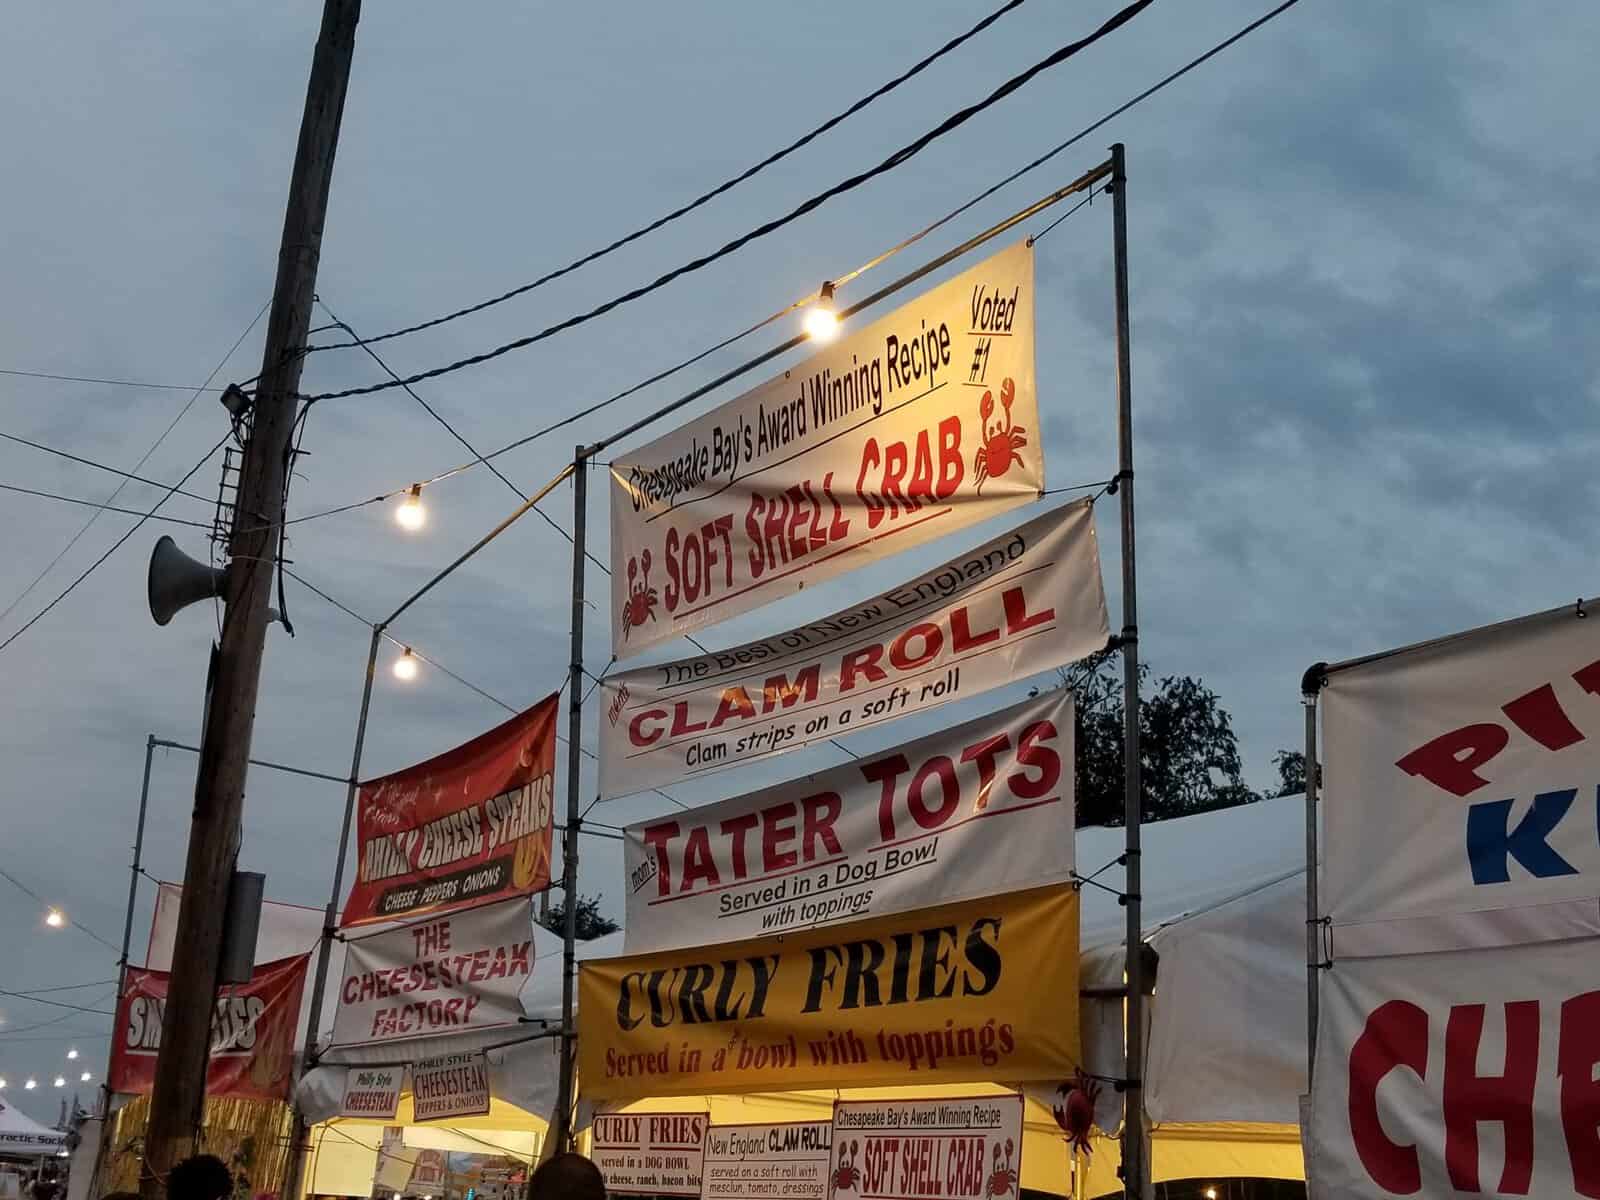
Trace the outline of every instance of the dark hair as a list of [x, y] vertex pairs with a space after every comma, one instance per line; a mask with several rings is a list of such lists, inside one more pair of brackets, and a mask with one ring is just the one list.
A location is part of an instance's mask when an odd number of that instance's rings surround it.
[[169, 1200], [221, 1200], [232, 1195], [235, 1181], [227, 1166], [217, 1157], [210, 1155], [195, 1155], [174, 1166], [168, 1176], [167, 1191]]
[[580, 1154], [568, 1152], [557, 1155], [539, 1167], [532, 1176], [529, 1191], [529, 1200], [605, 1200], [606, 1192], [603, 1176], [590, 1160]]
[[115, 1191], [104, 1194], [100, 1200], [140, 1200], [139, 1193], [128, 1191]]

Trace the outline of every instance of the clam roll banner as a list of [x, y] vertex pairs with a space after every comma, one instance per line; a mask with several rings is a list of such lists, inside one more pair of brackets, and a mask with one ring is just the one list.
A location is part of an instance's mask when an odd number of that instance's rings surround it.
[[947, 730], [778, 786], [630, 826], [625, 830], [626, 950], [629, 954], [709, 945], [797, 931], [1070, 880], [1074, 865], [1074, 703], [1069, 691], [1055, 690]]
[[600, 724], [600, 780], [603, 799], [663, 786], [878, 725], [1075, 661], [1106, 647], [1109, 631], [1092, 505], [1087, 498], [1046, 511], [895, 587], [820, 619], [733, 648], [605, 676]]
[[618, 660], [783, 597], [810, 585], [974, 523], [1037, 497], [1045, 485], [1035, 386], [1032, 245], [1022, 240], [779, 375], [611, 464], [612, 652]]

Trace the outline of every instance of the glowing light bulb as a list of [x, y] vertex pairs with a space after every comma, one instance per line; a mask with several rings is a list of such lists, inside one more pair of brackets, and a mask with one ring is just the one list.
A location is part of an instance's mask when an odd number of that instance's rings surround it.
[[51, 928], [63, 928], [67, 923], [67, 918], [63, 911], [55, 907], [50, 907], [45, 917], [45, 924]]
[[8, 1085], [6, 1080], [2, 1077], [0, 1077], [0, 1090], [5, 1090]]
[[392, 668], [394, 676], [400, 680], [408, 682], [415, 679], [418, 673], [418, 662], [408, 646], [399, 658], [395, 660]]
[[80, 1082], [89, 1083], [91, 1079], [91, 1073], [85, 1070], [80, 1077]]
[[34, 1090], [37, 1086], [37, 1081], [32, 1078], [28, 1078], [24, 1084], [25, 1090]]
[[1209, 1187], [1205, 1189], [1203, 1194], [1206, 1200], [1217, 1200], [1217, 1191], [1215, 1187]]
[[824, 283], [820, 289], [818, 298], [808, 306], [804, 320], [805, 331], [815, 342], [826, 342], [833, 340], [839, 332], [839, 318], [834, 305], [834, 288], [832, 283]]
[[66, 1083], [64, 1076], [56, 1076], [53, 1086], [60, 1088], [64, 1087]]
[[422, 485], [414, 485], [396, 511], [396, 521], [405, 530], [414, 532], [422, 528], [426, 520], [426, 510], [420, 499]]
[[69, 1048], [66, 1056], [68, 1060], [76, 1060], [79, 1056], [79, 1051], [75, 1048]]

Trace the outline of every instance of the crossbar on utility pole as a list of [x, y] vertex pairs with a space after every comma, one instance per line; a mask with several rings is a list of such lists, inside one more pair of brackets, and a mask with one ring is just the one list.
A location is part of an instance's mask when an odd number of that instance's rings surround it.
[[230, 540], [223, 627], [216, 656], [217, 670], [205, 717], [176, 940], [185, 952], [175, 957], [169, 984], [140, 1179], [143, 1200], [165, 1200], [167, 1173], [195, 1145], [200, 1134], [227, 895], [238, 851], [243, 801], [268, 615], [268, 604], [283, 506], [303, 356], [310, 323], [322, 237], [359, 16], [361, 0], [324, 0], [289, 189], [266, 339], [242, 461]]

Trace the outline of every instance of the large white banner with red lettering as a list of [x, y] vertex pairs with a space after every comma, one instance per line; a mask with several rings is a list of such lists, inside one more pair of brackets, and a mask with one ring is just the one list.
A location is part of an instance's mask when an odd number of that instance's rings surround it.
[[[1333, 672], [1322, 694], [1326, 774], [1323, 909], [1344, 952], [1379, 953], [1514, 942], [1594, 930], [1594, 898], [1600, 894], [1600, 836], [1595, 791], [1600, 782], [1600, 620], [1566, 610]], [[1570, 927], [1584, 912], [1590, 915], [1586, 928]]]
[[629, 794], [793, 750], [985, 691], [1087, 656], [1108, 644], [1109, 628], [1091, 505], [1085, 499], [1043, 514], [877, 596], [815, 621], [732, 649], [610, 675], [603, 682], [600, 776], [602, 798]]
[[611, 522], [613, 654], [620, 659], [1033, 499], [1044, 489], [1044, 469], [1034, 381], [1033, 251], [1025, 240], [1012, 246], [790, 369], [612, 464]]
[[518, 995], [530, 976], [535, 959], [530, 901], [519, 898], [348, 939], [344, 971], [340, 982], [333, 1034], [334, 1045], [389, 1044], [414, 1038], [516, 1025], [523, 1015]]
[[1600, 940], [1588, 939], [1502, 948], [1363, 959], [1339, 959], [1336, 937], [1334, 966], [1323, 974], [1321, 1019], [1307, 1160], [1312, 1196], [1320, 1200], [1367, 1200], [1374, 1197], [1528, 1196], [1541, 1198], [1600, 1197]]
[[1057, 690], [939, 733], [779, 786], [627, 827], [625, 834], [626, 902], [625, 953], [634, 954], [777, 935], [829, 923], [860, 920], [1069, 880], [1074, 865], [1073, 704], [1070, 692]]

